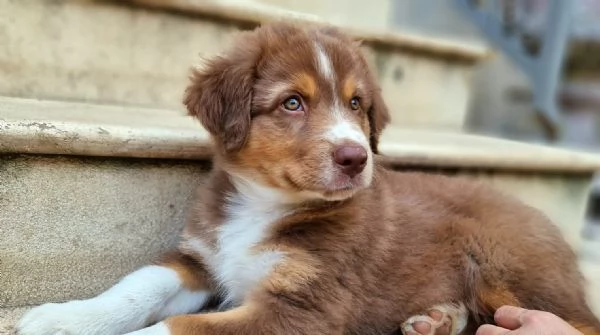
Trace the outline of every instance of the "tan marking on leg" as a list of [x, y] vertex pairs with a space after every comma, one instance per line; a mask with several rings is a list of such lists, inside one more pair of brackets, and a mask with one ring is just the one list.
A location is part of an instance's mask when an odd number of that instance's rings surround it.
[[[316, 271], [312, 264], [309, 256], [288, 248], [287, 260], [275, 267], [274, 272], [270, 275], [245, 298], [242, 306], [223, 312], [176, 316], [165, 321], [171, 335], [202, 335], [207, 334], [232, 335], [245, 334], [249, 335], [270, 334], [322, 334], [343, 335], [343, 322], [331, 322], [331, 319], [323, 318], [322, 312], [315, 310], [310, 306], [317, 305], [327, 305], [320, 301], [321, 296], [316, 296], [308, 301], [294, 299], [300, 290], [311, 290], [310, 282], [316, 277]], [[307, 308], [298, 308], [305, 304]]]
[[[250, 325], [251, 315], [251, 309], [247, 306], [242, 306], [228, 311], [203, 314], [175, 316], [165, 321], [165, 323], [169, 329], [171, 335], [191, 335], [218, 334], [222, 335], [247, 334], [255, 334], [246, 328]], [[258, 325], [255, 329], [260, 331]], [[261, 329], [268, 332], [267, 329]]]
[[307, 283], [317, 279], [319, 275], [315, 261], [309, 256], [305, 255], [301, 252], [297, 252], [293, 249], [284, 249], [284, 252], [288, 255], [288, 259], [277, 265], [276, 272], [264, 281], [263, 286], [266, 291], [273, 292], [286, 292], [295, 291], [300, 288], [307, 286]]
[[509, 305], [517, 307], [521, 307], [521, 303], [519, 301], [512, 292], [504, 288], [491, 288], [487, 289], [484, 289], [478, 292], [478, 300], [482, 303], [484, 308], [488, 309], [489, 311], [493, 313], [499, 308], [505, 305]]
[[210, 291], [211, 289], [211, 282], [202, 264], [199, 263], [191, 257], [179, 252], [169, 252], [162, 257], [159, 263], [161, 265], [172, 269], [177, 272], [182, 282], [182, 286], [191, 291], [205, 290]]
[[581, 323], [577, 322], [568, 322], [568, 323], [579, 331], [584, 335], [600, 335], [600, 330], [597, 329], [591, 326], [585, 325]]

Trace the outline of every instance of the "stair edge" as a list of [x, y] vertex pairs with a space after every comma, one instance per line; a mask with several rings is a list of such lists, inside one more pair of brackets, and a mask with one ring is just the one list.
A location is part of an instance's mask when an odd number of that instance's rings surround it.
[[[208, 160], [212, 155], [212, 147], [209, 134], [193, 119], [175, 111], [105, 105], [0, 97], [0, 153], [48, 154], [148, 158]], [[409, 130], [390, 126], [384, 133], [380, 142], [381, 159], [389, 164], [425, 167], [450, 168], [462, 168], [567, 173], [592, 173], [600, 170], [600, 155], [475, 135], [426, 130]]]
[[[255, 3], [251, 5], [243, 2], [236, 2], [222, 3], [215, 1], [161, 0], [127, 0], [130, 4], [158, 9], [169, 10], [191, 14], [205, 15], [227, 20], [237, 21], [241, 23], [256, 25], [272, 21], [287, 20], [292, 20], [296, 22], [313, 23], [329, 23], [326, 19], [311, 14], [298, 12], [263, 4]], [[420, 35], [412, 33], [383, 31], [363, 28], [358, 29], [347, 25], [336, 25], [355, 38], [366, 43], [406, 49], [436, 57], [463, 61], [469, 63], [475, 63], [488, 58], [493, 54], [489, 48], [483, 45], [469, 44], [463, 42]]]

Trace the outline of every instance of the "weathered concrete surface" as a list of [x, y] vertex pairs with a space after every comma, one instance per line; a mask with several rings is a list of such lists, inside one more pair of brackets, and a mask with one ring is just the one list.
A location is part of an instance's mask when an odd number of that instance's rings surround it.
[[21, 153], [60, 154], [119, 157], [188, 159], [210, 159], [212, 151], [208, 134], [201, 126], [199, 121], [181, 112], [173, 110], [141, 108], [80, 103], [0, 97], [0, 152]]
[[[125, 273], [151, 260], [176, 240], [194, 189], [206, 173], [205, 167], [197, 161], [185, 162], [88, 158], [52, 156], [4, 156], [0, 161], [0, 212], [9, 214], [0, 218], [0, 306], [14, 307], [89, 296], [107, 287]], [[458, 175], [485, 180], [542, 210], [560, 226], [568, 240], [576, 247], [580, 244], [579, 234], [583, 215], [581, 205], [589, 187], [589, 177], [576, 175], [539, 174], [467, 171], [458, 171]]]
[[[315, 0], [237, 0], [249, 4], [258, 3], [271, 5], [290, 10], [312, 14], [325, 18], [330, 22], [339, 25], [352, 25], [360, 28], [375, 29], [388, 29], [391, 17], [393, 0], [378, 0], [370, 1], [368, 7], [363, 0], [329, 0], [329, 1]], [[232, 0], [219, 0], [223, 2]]]
[[429, 58], [424, 58], [411, 54], [405, 54], [383, 50], [369, 50], [380, 83], [386, 104], [390, 107], [392, 119], [391, 123], [396, 126], [426, 129], [440, 129], [461, 131], [465, 121], [471, 96], [471, 67], [464, 64], [456, 64]]
[[[0, 287], [7, 287], [6, 291], [0, 293], [0, 304], [14, 306], [91, 294], [129, 269], [149, 260], [138, 255], [155, 256], [165, 245], [153, 243], [156, 236], [177, 237], [164, 203], [173, 197], [173, 204], [181, 211], [197, 177], [203, 175], [205, 171], [196, 171], [198, 160], [209, 159], [210, 145], [207, 135], [195, 120], [173, 111], [9, 98], [0, 100], [0, 152], [61, 155], [118, 156], [188, 159], [186, 163], [167, 160], [122, 160], [91, 158], [8, 156], [0, 158], [0, 211], [10, 214], [0, 218]], [[391, 127], [385, 131], [380, 147], [386, 162], [399, 166], [426, 169], [455, 170], [457, 174], [487, 181], [543, 211], [558, 224], [573, 247], [579, 250], [584, 211], [593, 171], [600, 167], [600, 160], [597, 156], [489, 138], [450, 133], [408, 130]], [[131, 235], [125, 238], [115, 226], [130, 222]], [[146, 231], [144, 220], [150, 220], [155, 227]], [[96, 272], [90, 270], [97, 262], [100, 266]], [[73, 279], [80, 284], [71, 287]], [[110, 250], [116, 244], [120, 249]], [[144, 197], [139, 196], [140, 186]], [[39, 288], [35, 283], [45, 283]]]
[[[133, 4], [163, 10], [175, 11], [189, 15], [197, 15], [222, 19], [228, 21], [242, 22], [252, 25], [275, 21], [293, 21], [299, 24], [306, 24], [323, 23], [335, 25], [345, 31], [352, 37], [369, 45], [374, 43], [387, 48], [398, 48], [416, 52], [423, 56], [445, 59], [451, 62], [462, 61], [471, 64], [476, 63], [491, 55], [489, 48], [484, 44], [478, 41], [443, 37], [396, 31], [387, 28], [384, 22], [378, 22], [372, 25], [361, 26], [348, 17], [342, 22], [336, 23], [333, 18], [345, 9], [336, 8], [336, 2], [348, 5], [349, 1], [333, 1], [319, 4], [322, 8], [314, 8], [315, 1], [310, 0], [299, 4], [292, 0], [208, 0], [204, 1], [188, 0], [123, 0]], [[353, 8], [349, 11], [357, 10], [363, 17], [366, 12], [364, 8]], [[307, 11], [301, 9], [307, 5], [313, 8]], [[388, 5], [373, 9], [379, 11]], [[373, 16], [367, 20], [376, 20]], [[320, 12], [325, 14], [315, 14]]]
[[[199, 63], [200, 56], [213, 55], [224, 49], [240, 29], [241, 22], [211, 19], [197, 14], [178, 14], [172, 11], [147, 9], [143, 7], [107, 2], [76, 0], [43, 1], [35, 0], [0, 0], [4, 15], [0, 16], [0, 45], [4, 46], [0, 58], [0, 95], [114, 104], [137, 105], [181, 110], [182, 93], [186, 85], [190, 66]], [[394, 113], [393, 122], [399, 125], [461, 130], [466, 114], [471, 87], [470, 74], [473, 62], [457, 61], [456, 56], [459, 51], [449, 43], [433, 43], [425, 39], [366, 35], [373, 42], [366, 50], [373, 54], [372, 63], [379, 74], [385, 96]], [[420, 50], [436, 49], [437, 57], [424, 57]]]
[[0, 335], [14, 335], [14, 327], [20, 318], [29, 308], [0, 308]]
[[[197, 120], [175, 110], [131, 107], [0, 97], [0, 152], [123, 157], [210, 160], [212, 151], [208, 135]], [[588, 174], [600, 169], [600, 155], [481, 136], [435, 130], [417, 130], [391, 126], [384, 131], [379, 146], [385, 160], [396, 164], [428, 167], [524, 171], [530, 173], [563, 174]]]
[[157, 12], [95, 1], [62, 0], [54, 1], [24, 0], [0, 0], [3, 14], [0, 18], [0, 45], [4, 46], [0, 57], [0, 71], [3, 79], [0, 83], [0, 95], [129, 104], [180, 108], [183, 89], [186, 83], [189, 68], [198, 61], [200, 55], [216, 54], [238, 29], [236, 25], [162, 12]]
[[107, 287], [124, 274], [151, 261], [175, 242], [182, 226], [196, 186], [206, 174], [206, 163], [195, 161], [180, 162], [174, 161], [135, 160], [46, 156], [0, 156], [0, 250], [0, 307], [24, 306], [43, 302], [88, 297]]
[[470, 134], [438, 131], [428, 131], [409, 129], [397, 127], [387, 127], [382, 135], [379, 148], [386, 161], [393, 162], [403, 165], [414, 165], [424, 167], [456, 168], [482, 170], [524, 172], [536, 174], [564, 174], [568, 173], [585, 174], [591, 174], [595, 171], [600, 171], [600, 155], [582, 151], [560, 149], [555, 147], [531, 144], [508, 140]]

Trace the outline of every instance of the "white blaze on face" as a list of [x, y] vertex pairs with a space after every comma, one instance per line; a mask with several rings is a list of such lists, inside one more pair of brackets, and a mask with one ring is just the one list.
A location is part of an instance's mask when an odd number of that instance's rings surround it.
[[[362, 185], [366, 186], [371, 183], [373, 175], [373, 156], [368, 139], [357, 123], [352, 121], [341, 113], [339, 108], [334, 113], [333, 123], [327, 130], [325, 135], [326, 139], [334, 145], [360, 145], [367, 151], [367, 162], [365, 167], [359, 176]], [[329, 164], [330, 168], [326, 170], [325, 177], [329, 184], [334, 183], [338, 176], [339, 173], [332, 159]]]
[[325, 50], [322, 45], [316, 43], [315, 46], [317, 56], [317, 60], [320, 73], [325, 79], [335, 85], [335, 80], [333, 66], [331, 61]]
[[315, 49], [318, 69], [322, 77], [326, 79], [331, 85], [333, 100], [330, 109], [333, 114], [333, 122], [326, 135], [328, 140], [335, 144], [347, 142], [352, 142], [364, 146], [367, 151], [369, 144], [367, 138], [360, 128], [358, 124], [354, 122], [348, 117], [344, 115], [342, 106], [337, 96], [336, 77], [332, 62], [324, 47], [320, 43], [315, 43]]
[[[339, 99], [336, 84], [336, 74], [330, 57], [322, 45], [315, 43], [315, 50], [319, 74], [330, 83], [333, 97], [330, 107], [332, 117], [327, 121], [331, 123], [324, 135], [325, 139], [334, 145], [360, 145], [367, 151], [368, 157], [367, 165], [362, 174], [362, 179], [365, 184], [370, 183], [372, 176], [372, 153], [370, 149], [368, 138], [362, 130], [354, 118], [344, 112], [344, 108]], [[325, 177], [326, 183], [332, 183], [336, 178], [337, 172], [332, 167], [333, 161], [328, 161], [324, 164], [328, 167]]]
[[368, 152], [369, 146], [368, 140], [363, 132], [356, 123], [352, 122], [346, 118], [343, 117], [339, 111], [335, 111], [335, 115], [334, 122], [329, 128], [327, 132], [326, 136], [328, 140], [335, 144], [350, 143], [354, 143], [363, 146]]
[[[325, 137], [328, 141], [335, 145], [360, 145], [367, 151], [367, 163], [361, 175], [364, 184], [368, 184], [372, 181], [373, 167], [373, 160], [368, 139], [357, 123], [344, 116], [340, 109], [336, 108], [333, 112], [334, 115], [333, 122], [326, 132]], [[336, 173], [328, 173], [328, 180], [334, 180]]]

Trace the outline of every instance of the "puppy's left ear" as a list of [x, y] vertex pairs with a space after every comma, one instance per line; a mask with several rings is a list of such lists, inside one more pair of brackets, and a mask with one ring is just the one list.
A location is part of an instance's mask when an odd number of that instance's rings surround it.
[[245, 143], [249, 133], [251, 118], [251, 111], [255, 71], [255, 51], [238, 47], [226, 54], [208, 61], [202, 69], [194, 69], [191, 76], [191, 83], [185, 91], [184, 102], [190, 115], [197, 117], [205, 128], [214, 138], [218, 147], [228, 153], [240, 150]]
[[388, 108], [383, 98], [381, 89], [370, 65], [375, 62], [375, 56], [369, 48], [363, 48], [362, 41], [358, 40], [353, 40], [351, 43], [359, 56], [358, 60], [361, 65], [362, 69], [366, 71], [368, 86], [372, 88], [371, 93], [371, 105], [367, 112], [370, 129], [370, 136], [369, 140], [371, 149], [373, 153], [378, 154], [378, 149], [379, 139], [385, 127], [390, 123], [391, 119]]
[[384, 129], [391, 120], [389, 112], [381, 93], [381, 91], [378, 87], [373, 93], [373, 97], [371, 106], [367, 114], [370, 127], [370, 139], [369, 139], [372, 152], [377, 154], [379, 141], [380, 136]]

